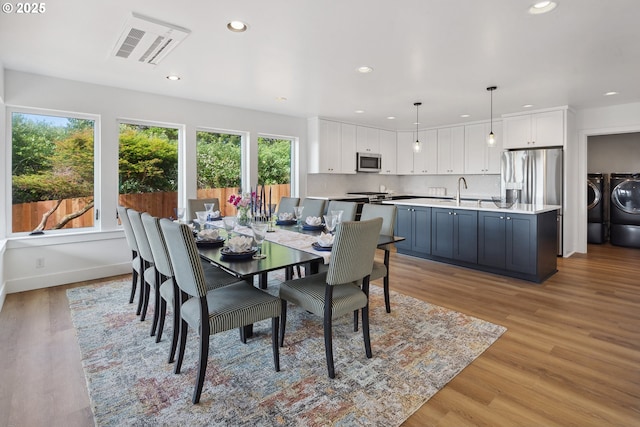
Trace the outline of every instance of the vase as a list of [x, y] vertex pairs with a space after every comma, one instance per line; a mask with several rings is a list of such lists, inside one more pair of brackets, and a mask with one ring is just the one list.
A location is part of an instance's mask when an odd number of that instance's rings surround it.
[[245, 226], [249, 226], [251, 222], [251, 211], [250, 207], [238, 207], [237, 210], [237, 221], [238, 225]]

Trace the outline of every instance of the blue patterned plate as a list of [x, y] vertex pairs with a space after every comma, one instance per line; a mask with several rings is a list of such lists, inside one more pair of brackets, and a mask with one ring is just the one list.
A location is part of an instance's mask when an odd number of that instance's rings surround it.
[[276, 225], [294, 225], [296, 224], [296, 220], [294, 219], [290, 220], [278, 220], [276, 221]]
[[224, 238], [220, 237], [218, 239], [210, 240], [196, 238], [196, 243], [198, 247], [217, 247], [222, 246], [225, 240]]
[[232, 252], [228, 247], [224, 247], [221, 249], [221, 253], [225, 259], [234, 260], [239, 260], [250, 259], [257, 252], [257, 248], [253, 247], [250, 251], [238, 253], [236, 252]]
[[313, 231], [324, 230], [325, 227], [324, 224], [316, 225], [311, 225], [304, 223], [302, 226], [303, 229]]
[[313, 248], [318, 251], [330, 251], [332, 250], [332, 246], [323, 246], [316, 242], [313, 242], [312, 245]]

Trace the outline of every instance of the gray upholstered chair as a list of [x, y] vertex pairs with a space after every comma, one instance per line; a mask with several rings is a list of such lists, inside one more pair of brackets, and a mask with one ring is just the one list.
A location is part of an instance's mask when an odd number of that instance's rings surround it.
[[197, 219], [196, 212], [201, 211], [205, 211], [204, 203], [214, 203], [213, 211], [220, 210], [219, 199], [217, 198], [203, 198], [201, 199], [188, 199], [187, 210], [186, 217], [188, 221], [191, 220]]
[[329, 202], [326, 212], [328, 215], [332, 211], [339, 210], [343, 211], [342, 217], [342, 221], [354, 221], [356, 217], [357, 209], [357, 203], [354, 202], [336, 201], [333, 200]]
[[[127, 213], [127, 209], [123, 206], [117, 206], [118, 217], [119, 217], [124, 230], [126, 240], [132, 255], [132, 285], [129, 303], [133, 303], [137, 286], [144, 268], [142, 259], [138, 253], [138, 248], [132, 226]], [[143, 287], [141, 284], [139, 299], [136, 314], [139, 315], [141, 311], [143, 303]]]
[[[281, 347], [283, 346], [286, 326], [286, 318], [287, 302], [295, 304], [310, 312], [323, 317], [325, 349], [329, 378], [335, 378], [332, 339], [332, 320], [362, 308], [363, 335], [367, 359], [372, 357], [369, 333], [368, 301], [369, 293], [369, 276], [371, 272], [379, 234], [383, 219], [375, 218], [367, 221], [342, 222], [338, 225], [330, 260], [328, 272], [306, 276], [301, 279], [285, 281], [280, 286], [279, 295], [282, 300], [281, 324], [279, 338]], [[362, 280], [362, 287], [356, 284]]]
[[281, 197], [279, 204], [278, 204], [276, 213], [278, 214], [286, 212], [293, 214], [294, 210], [293, 208], [299, 205], [300, 199], [296, 197]]
[[[396, 205], [368, 204], [364, 204], [361, 216], [361, 220], [367, 220], [372, 218], [379, 217], [383, 219], [380, 235], [384, 235], [393, 236], [396, 216]], [[384, 248], [384, 263], [374, 261], [373, 267], [370, 280], [375, 280], [383, 278], [384, 295], [385, 301], [385, 306], [387, 313], [390, 313], [389, 276], [388, 268], [385, 266], [389, 264], [389, 254], [390, 252], [388, 248]]]
[[320, 217], [324, 214], [325, 200], [308, 198], [302, 199], [301, 205], [304, 209], [302, 213], [304, 219], [309, 216]]
[[[173, 363], [178, 342], [180, 323], [180, 298], [174, 297], [181, 294], [174, 279], [174, 274], [164, 238], [160, 228], [159, 219], [144, 212], [141, 217], [153, 255], [156, 269], [159, 275], [160, 290], [159, 313], [159, 319], [156, 334], [156, 343], [161, 341], [166, 315], [167, 303], [172, 306], [173, 316], [172, 344], [170, 350], [168, 362]], [[208, 290], [236, 282], [238, 279], [230, 274], [203, 261], [203, 269]]]
[[141, 218], [141, 214], [137, 211], [133, 209], [128, 209], [127, 213], [137, 241], [139, 251], [139, 255], [143, 260], [144, 272], [141, 276], [141, 292], [143, 292], [144, 297], [140, 320], [145, 320], [150, 298], [151, 291], [153, 290], [154, 300], [154, 315], [150, 334], [152, 337], [155, 333], [159, 317], [158, 303], [160, 299], [157, 273], [151, 249]]
[[199, 367], [192, 402], [199, 403], [207, 366], [209, 347], [209, 336], [221, 332], [250, 325], [265, 319], [272, 318], [272, 347], [275, 370], [279, 371], [279, 351], [277, 338], [281, 305], [279, 299], [243, 281], [238, 282], [207, 291], [207, 286], [194, 238], [188, 225], [175, 223], [163, 218], [160, 223], [174, 271], [176, 283], [182, 292], [193, 298], [181, 299], [181, 321], [179, 346], [175, 372], [179, 374], [184, 355], [189, 326], [198, 331], [200, 340]]

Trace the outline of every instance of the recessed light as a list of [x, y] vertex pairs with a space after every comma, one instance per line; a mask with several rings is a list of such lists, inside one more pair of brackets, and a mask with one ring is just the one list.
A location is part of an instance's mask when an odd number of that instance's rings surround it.
[[521, 106], [524, 108], [529, 108], [533, 107], [533, 104], [525, 104]]
[[420, 122], [414, 122], [413, 125], [418, 126], [416, 125], [420, 125]]
[[540, 1], [533, 4], [528, 10], [528, 14], [543, 14], [551, 11], [556, 8], [558, 3], [554, 1]]
[[373, 70], [374, 69], [368, 66], [362, 66], [357, 68], [357, 71], [364, 74], [365, 73], [371, 73]]
[[181, 79], [179, 76], [175, 75], [170, 75], [166, 76], [167, 79], [171, 81], [177, 81]]
[[232, 21], [227, 24], [227, 27], [230, 31], [235, 32], [244, 32], [247, 30], [248, 26], [244, 22], [240, 21]]
[[388, 116], [387, 119], [389, 120], [393, 120], [397, 118], [394, 116]]
[[463, 118], [467, 118], [471, 116], [468, 114], [461, 114], [460, 117]]
[[604, 92], [604, 96], [611, 96], [616, 95], [619, 93], [616, 91], [610, 91], [605, 93]]
[[355, 110], [354, 112], [357, 114], [363, 114], [364, 112], [364, 110]]
[[283, 102], [289, 100], [285, 97], [281, 96], [277, 97], [276, 96], [276, 100], [280, 102]]

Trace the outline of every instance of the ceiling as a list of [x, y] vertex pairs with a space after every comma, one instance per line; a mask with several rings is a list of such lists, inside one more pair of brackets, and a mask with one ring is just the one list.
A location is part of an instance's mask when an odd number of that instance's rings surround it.
[[[486, 86], [499, 86], [493, 94], [493, 116], [526, 110], [523, 105], [532, 103], [534, 109], [566, 105], [579, 109], [640, 101], [640, 0], [559, 0], [557, 8], [547, 14], [533, 15], [526, 13], [533, 0], [294, 0], [194, 0], [187, 2], [159, 0], [114, 0], [104, 1], [68, 0], [45, 3], [47, 11], [38, 15], [0, 13], [0, 63], [10, 69], [300, 117], [318, 116], [394, 130], [415, 129], [416, 116], [415, 101], [421, 101], [419, 119], [421, 128], [490, 119], [490, 96]], [[156, 66], [116, 58], [112, 52], [127, 20], [134, 12], [189, 29], [191, 34]], [[244, 20], [250, 28], [244, 33], [232, 33], [225, 27], [230, 20]], [[373, 72], [363, 75], [355, 70], [364, 64], [373, 68]], [[182, 77], [177, 83], [165, 79], [171, 73]], [[607, 91], [618, 91], [616, 96], [602, 96]]]

